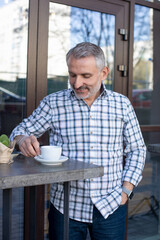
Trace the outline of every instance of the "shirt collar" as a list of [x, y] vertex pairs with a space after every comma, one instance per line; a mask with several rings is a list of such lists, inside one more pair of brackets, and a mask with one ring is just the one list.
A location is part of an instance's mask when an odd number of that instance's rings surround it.
[[102, 92], [101, 90], [101, 96], [100, 94], [101, 97], [106, 96], [107, 92], [107, 90], [103, 82], [102, 83], [102, 87], [101, 85]]

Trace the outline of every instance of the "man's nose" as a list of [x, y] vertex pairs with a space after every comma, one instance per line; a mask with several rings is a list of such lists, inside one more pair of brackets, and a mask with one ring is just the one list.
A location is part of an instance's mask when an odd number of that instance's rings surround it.
[[75, 79], [74, 86], [76, 89], [81, 88], [79, 87], [83, 86], [83, 81], [81, 77], [79, 76], [78, 75]]

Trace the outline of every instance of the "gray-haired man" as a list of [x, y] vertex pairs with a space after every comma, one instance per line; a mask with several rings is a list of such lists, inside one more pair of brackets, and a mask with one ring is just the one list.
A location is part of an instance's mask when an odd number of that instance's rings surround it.
[[[51, 94], [43, 99], [38, 107], [29, 118], [23, 120], [21, 124], [13, 130], [11, 137], [16, 139], [22, 153], [26, 156], [35, 156], [40, 154], [39, 144], [37, 140], [45, 131], [50, 130], [50, 145], [62, 145], [62, 154], [69, 158], [81, 161], [93, 163], [104, 166], [104, 176], [100, 178], [95, 178], [90, 180], [76, 181], [71, 182], [70, 199], [70, 227], [69, 232], [71, 240], [81, 240], [86, 239], [88, 229], [92, 239], [97, 240], [111, 239], [112, 240], [123, 240], [125, 235], [126, 203], [134, 187], [140, 182], [146, 154], [145, 146], [136, 116], [132, 107], [128, 99], [122, 95], [106, 89], [103, 83], [107, 76], [109, 71], [105, 64], [104, 54], [101, 48], [91, 43], [84, 42], [77, 45], [68, 52], [66, 57], [69, 74], [69, 80], [71, 88]], [[50, 198], [51, 204], [49, 215], [49, 231], [50, 239], [61, 240], [63, 235], [63, 184], [58, 183], [52, 185]], [[125, 163], [123, 168], [123, 156], [125, 156]]]

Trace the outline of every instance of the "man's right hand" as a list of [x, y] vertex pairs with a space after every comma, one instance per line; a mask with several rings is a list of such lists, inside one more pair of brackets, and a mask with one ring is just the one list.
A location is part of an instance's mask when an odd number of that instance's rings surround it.
[[38, 155], [40, 155], [40, 145], [36, 137], [32, 135], [30, 136], [29, 136], [20, 135], [15, 137], [16, 143], [19, 147], [19, 148], [23, 155], [27, 156], [28, 157], [34, 157]]

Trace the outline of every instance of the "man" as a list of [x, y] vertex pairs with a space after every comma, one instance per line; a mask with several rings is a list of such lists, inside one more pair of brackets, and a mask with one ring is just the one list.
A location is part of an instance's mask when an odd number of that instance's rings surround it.
[[[103, 51], [98, 46], [85, 42], [79, 44], [68, 52], [66, 57], [69, 74], [70, 89], [51, 94], [43, 99], [38, 107], [29, 118], [23, 120], [21, 124], [14, 129], [11, 135], [11, 139], [15, 138], [20, 150], [25, 156], [32, 157], [40, 154], [39, 144], [37, 140], [45, 131], [50, 130], [50, 145], [62, 145], [62, 155], [66, 156], [71, 159], [93, 163], [104, 166], [104, 176], [99, 178], [71, 182], [70, 197], [70, 227], [69, 232], [71, 240], [85, 240], [87, 235], [87, 229], [90, 233], [91, 239], [98, 240], [123, 240], [125, 235], [126, 203], [134, 187], [140, 182], [145, 160], [146, 150], [137, 119], [133, 109], [128, 99], [123, 95], [107, 90], [103, 83], [107, 76], [109, 70], [105, 65], [105, 60]], [[63, 235], [63, 183], [52, 184], [51, 193], [51, 205], [49, 215], [49, 231], [50, 239], [61, 240]], [[125, 163], [123, 168], [123, 156], [125, 156]]]

